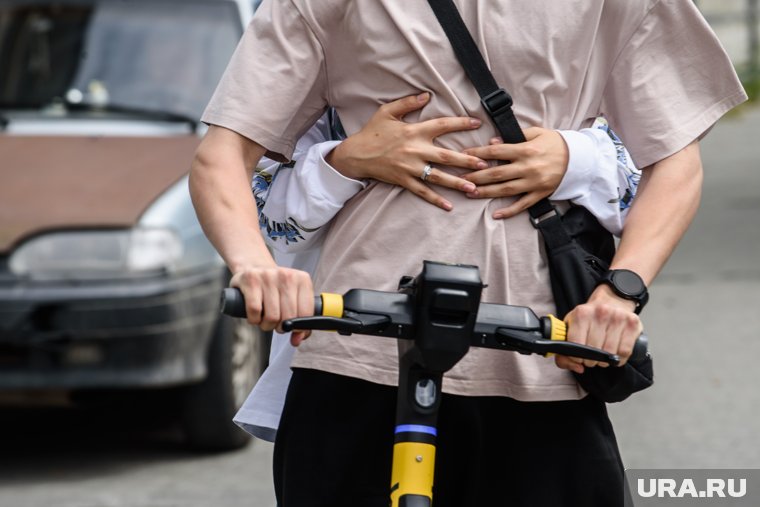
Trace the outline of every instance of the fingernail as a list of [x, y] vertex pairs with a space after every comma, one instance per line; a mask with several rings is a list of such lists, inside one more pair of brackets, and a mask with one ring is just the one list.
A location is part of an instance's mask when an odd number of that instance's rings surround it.
[[504, 215], [499, 213], [495, 213], [493, 216], [494, 219], [500, 219], [504, 218]]
[[453, 209], [453, 205], [449, 202], [447, 201], [443, 201], [442, 200], [441, 205], [446, 211], [450, 211]]
[[481, 124], [482, 123], [481, 120], [475, 118], [471, 118], [470, 121], [471, 126], [475, 127], [479, 127]]
[[493, 137], [490, 141], [491, 144], [499, 144], [503, 143], [503, 140], [499, 137], [495, 137], [494, 139]]
[[422, 103], [427, 101], [429, 97], [429, 93], [425, 92], [426, 93], [419, 94], [417, 97], [418, 102], [420, 102]]
[[469, 193], [474, 192], [476, 191], [476, 187], [474, 184], [470, 183], [467, 183], [462, 185], [462, 190]]
[[478, 193], [477, 190], [473, 192], [471, 192], [466, 194], [467, 197], [474, 198], [478, 197]]
[[477, 163], [477, 168], [479, 169], [483, 169], [488, 168], [488, 164], [486, 162], [482, 161]]

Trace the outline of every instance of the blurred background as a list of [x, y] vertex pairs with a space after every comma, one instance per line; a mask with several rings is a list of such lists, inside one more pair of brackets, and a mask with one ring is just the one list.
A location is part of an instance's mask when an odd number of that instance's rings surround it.
[[[196, 122], [258, 1], [245, 0], [0, 1], [0, 505], [85, 507], [242, 506], [275, 507], [271, 486], [271, 443], [250, 440], [228, 421], [261, 372], [268, 352], [268, 337], [237, 322], [219, 317], [217, 295], [229, 276], [195, 221], [186, 188], [185, 173], [204, 128]], [[753, 101], [726, 116], [702, 143], [706, 178], [702, 206], [692, 228], [651, 290], [652, 299], [643, 316], [656, 362], [656, 386], [610, 409], [627, 468], [760, 468], [760, 341], [756, 335], [760, 325], [760, 170], [760, 109], [755, 105], [760, 89], [759, 0], [698, 0], [698, 4], [730, 54]]]

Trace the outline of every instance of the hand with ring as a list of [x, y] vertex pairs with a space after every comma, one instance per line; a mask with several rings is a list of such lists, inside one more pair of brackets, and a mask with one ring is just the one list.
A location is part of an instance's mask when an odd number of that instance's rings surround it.
[[453, 166], [473, 170], [489, 167], [485, 160], [456, 151], [444, 149], [433, 144], [434, 139], [448, 133], [477, 129], [482, 124], [477, 118], [459, 117], [440, 118], [416, 123], [407, 123], [402, 120], [404, 116], [425, 106], [431, 97], [426, 93], [397, 100], [381, 106], [361, 131], [347, 138], [327, 156], [327, 162], [345, 176], [356, 179], [369, 178], [404, 187], [425, 200], [447, 211], [453, 209], [452, 204], [432, 189], [429, 184], [437, 185], [468, 193], [476, 191], [476, 184], [436, 168], [434, 164]]

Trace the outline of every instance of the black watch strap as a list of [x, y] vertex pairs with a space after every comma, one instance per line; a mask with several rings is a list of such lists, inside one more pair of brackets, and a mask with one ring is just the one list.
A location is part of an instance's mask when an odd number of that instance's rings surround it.
[[635, 314], [639, 314], [648, 301], [649, 297], [648, 289], [639, 275], [631, 270], [623, 269], [618, 269], [614, 270], [609, 270], [600, 281], [599, 284], [608, 284], [619, 297], [636, 302]]

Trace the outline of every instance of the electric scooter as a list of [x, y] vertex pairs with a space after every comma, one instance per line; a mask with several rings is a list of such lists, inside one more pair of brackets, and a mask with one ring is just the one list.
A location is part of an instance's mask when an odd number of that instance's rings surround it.
[[[422, 272], [416, 277], [405, 276], [400, 280], [398, 293], [353, 288], [343, 295], [324, 293], [315, 298], [315, 316], [291, 319], [283, 322], [283, 330], [317, 330], [334, 331], [344, 335], [357, 334], [389, 337], [399, 340], [399, 382], [392, 475], [390, 493], [392, 507], [430, 507], [432, 503], [437, 416], [442, 394], [442, 376], [463, 358], [471, 346], [513, 351], [523, 354], [558, 354], [618, 365], [620, 360], [618, 356], [595, 348], [566, 341], [567, 333], [566, 323], [551, 315], [539, 318], [530, 308], [480, 302], [483, 285], [477, 266], [446, 264], [424, 260]], [[239, 289], [227, 288], [222, 293], [222, 311], [231, 316], [246, 317], [245, 302]], [[631, 359], [643, 358], [647, 351], [648, 339], [642, 334], [636, 342]]]

